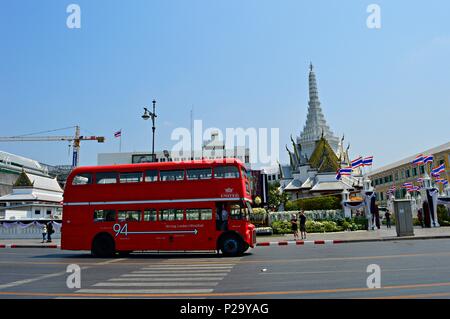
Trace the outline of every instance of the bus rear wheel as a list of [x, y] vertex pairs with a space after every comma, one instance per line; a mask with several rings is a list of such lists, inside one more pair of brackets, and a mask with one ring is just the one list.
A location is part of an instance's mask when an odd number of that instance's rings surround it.
[[223, 255], [227, 257], [230, 257], [242, 255], [244, 251], [244, 246], [241, 239], [236, 236], [226, 236], [221, 240], [220, 249], [221, 250]]
[[91, 252], [94, 257], [106, 258], [107, 257], [113, 257], [115, 253], [115, 245], [114, 241], [110, 235], [106, 234], [100, 234], [95, 237], [93, 241], [92, 248]]

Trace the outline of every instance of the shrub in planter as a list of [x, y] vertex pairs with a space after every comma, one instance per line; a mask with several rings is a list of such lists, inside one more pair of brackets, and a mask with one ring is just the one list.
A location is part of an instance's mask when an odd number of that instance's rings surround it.
[[289, 221], [273, 221], [271, 227], [272, 225], [273, 233], [276, 234], [283, 234], [292, 233], [291, 224]]

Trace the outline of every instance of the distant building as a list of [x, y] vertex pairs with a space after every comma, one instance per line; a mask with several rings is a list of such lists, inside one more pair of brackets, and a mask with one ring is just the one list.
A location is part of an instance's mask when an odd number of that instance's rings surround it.
[[270, 167], [265, 167], [261, 168], [261, 171], [262, 173], [267, 175], [267, 179], [269, 184], [271, 184], [280, 183], [281, 179], [281, 174], [279, 166], [272, 166]]
[[[201, 150], [185, 151], [181, 153], [175, 152], [163, 151], [155, 152], [156, 162], [188, 161], [189, 160], [199, 160], [203, 158], [209, 159], [236, 158], [242, 161], [249, 170], [251, 167], [250, 150], [243, 146], [238, 146], [233, 149], [226, 149], [224, 141], [219, 139], [219, 135], [217, 131], [211, 133], [211, 139], [204, 143]], [[152, 158], [151, 153], [147, 152], [123, 152], [119, 153], [98, 153], [98, 165], [103, 165], [126, 164], [136, 163], [151, 162]]]
[[16, 180], [13, 186], [11, 193], [0, 197], [0, 219], [45, 219], [56, 218], [61, 215], [62, 211], [63, 192], [56, 179], [39, 175], [36, 175], [23, 171]]
[[[424, 176], [426, 169], [428, 174], [428, 165], [430, 164], [417, 166], [413, 165], [412, 162], [418, 154], [433, 155], [434, 157], [433, 168], [441, 164], [445, 164], [446, 172], [441, 174], [442, 178], [449, 179], [450, 175], [450, 142], [449, 142], [433, 148], [416, 153], [401, 160], [374, 170], [368, 174], [377, 193], [377, 200], [382, 205], [386, 205], [387, 199], [386, 192], [393, 186], [395, 186], [395, 197], [398, 199], [405, 198], [406, 193], [406, 189], [401, 187], [404, 183], [409, 182], [419, 186], [417, 179]], [[442, 191], [442, 185], [437, 184], [436, 186]]]
[[37, 161], [17, 155], [1, 151], [0, 150], [0, 196], [2, 196], [11, 193], [14, 184], [22, 171], [33, 174], [37, 175], [48, 176], [48, 171], [46, 167], [42, 165]]
[[351, 192], [362, 188], [361, 178], [357, 178], [358, 172], [352, 176], [343, 176], [341, 180], [336, 180], [336, 171], [342, 167], [349, 165], [348, 148], [344, 151], [343, 144], [344, 138], [340, 139], [334, 135], [328, 126], [322, 111], [317, 87], [316, 78], [312, 65], [311, 64], [309, 75], [309, 93], [308, 112], [305, 125], [299, 137], [295, 140], [291, 137], [293, 152], [286, 146], [289, 156], [289, 165], [279, 165], [281, 191], [289, 194], [291, 199], [295, 199], [334, 194], [341, 194], [344, 188]]

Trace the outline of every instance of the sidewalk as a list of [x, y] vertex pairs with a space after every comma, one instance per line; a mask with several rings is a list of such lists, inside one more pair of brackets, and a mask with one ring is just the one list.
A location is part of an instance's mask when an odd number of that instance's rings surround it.
[[[385, 241], [400, 240], [429, 239], [450, 238], [450, 227], [426, 228], [418, 227], [414, 227], [414, 236], [397, 237], [395, 225], [391, 229], [387, 229], [384, 225], [380, 230], [366, 231], [364, 230], [360, 231], [325, 233], [315, 233], [307, 234], [307, 239], [303, 242], [315, 242], [316, 244], [333, 243], [360, 242]], [[257, 246], [269, 246], [268, 242], [273, 245], [286, 245], [287, 243], [295, 243], [293, 234], [286, 234], [288, 235], [257, 236]], [[297, 244], [303, 244], [301, 240]]]

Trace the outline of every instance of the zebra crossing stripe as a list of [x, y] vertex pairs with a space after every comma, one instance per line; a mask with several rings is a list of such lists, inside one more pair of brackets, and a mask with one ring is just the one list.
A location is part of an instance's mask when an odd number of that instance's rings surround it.
[[219, 282], [103, 282], [92, 285], [95, 287], [180, 287], [201, 286], [216, 286]]
[[190, 294], [205, 293], [209, 293], [213, 292], [213, 289], [202, 289], [197, 289], [81, 289], [76, 292], [79, 293], [83, 293], [104, 294]]

